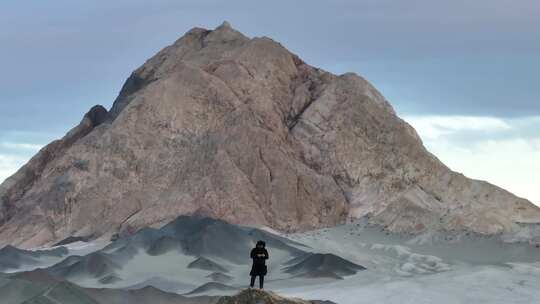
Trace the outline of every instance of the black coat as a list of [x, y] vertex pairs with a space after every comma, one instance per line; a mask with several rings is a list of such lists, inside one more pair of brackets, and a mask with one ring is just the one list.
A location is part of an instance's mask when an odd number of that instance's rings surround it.
[[252, 276], [258, 276], [262, 275], [263, 276], [267, 274], [267, 268], [265, 264], [266, 259], [270, 258], [269, 257], [267, 250], [263, 247], [264, 248], [257, 248], [257, 247], [253, 249], [252, 250], [250, 255], [253, 262], [252, 268], [250, 274]]

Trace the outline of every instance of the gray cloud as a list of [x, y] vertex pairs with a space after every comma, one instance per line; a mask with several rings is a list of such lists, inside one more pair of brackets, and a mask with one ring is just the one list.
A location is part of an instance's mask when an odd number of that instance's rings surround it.
[[490, 117], [460, 116], [408, 116], [404, 118], [415, 127], [424, 141], [425, 146], [441, 160], [452, 169], [463, 173], [469, 177], [489, 181], [533, 202], [540, 206], [540, 191], [537, 187], [540, 183], [540, 135], [538, 131], [540, 127], [540, 116], [505, 119]]

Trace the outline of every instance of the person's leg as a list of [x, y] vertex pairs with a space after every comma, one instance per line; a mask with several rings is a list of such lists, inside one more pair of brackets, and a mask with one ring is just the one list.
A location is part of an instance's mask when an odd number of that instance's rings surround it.
[[255, 276], [251, 276], [250, 288], [251, 286], [253, 288], [255, 283], [255, 279], [256, 277]]
[[259, 277], [259, 281], [260, 289], [263, 289], [264, 281], [264, 275], [260, 275]]

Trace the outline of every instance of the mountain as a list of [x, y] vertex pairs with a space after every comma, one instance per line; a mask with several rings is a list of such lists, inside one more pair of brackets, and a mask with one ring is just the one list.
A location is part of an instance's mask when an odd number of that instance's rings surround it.
[[142, 227], [161, 225], [181, 215], [195, 214], [222, 219], [235, 224], [262, 225], [282, 231], [301, 231], [341, 224], [353, 218], [369, 218], [369, 222], [395, 233], [416, 234], [430, 231], [467, 232], [494, 234], [519, 230], [522, 226], [540, 224], [540, 209], [529, 202], [486, 182], [471, 179], [452, 171], [426, 150], [414, 129], [398, 117], [387, 100], [363, 78], [353, 73], [335, 75], [309, 65], [278, 43], [266, 37], [248, 38], [225, 23], [213, 30], [195, 28], [151, 58], [127, 79], [110, 111], [100, 106], [93, 107], [78, 125], [62, 138], [46, 146], [16, 173], [0, 185], [0, 245], [9, 244], [26, 247], [55, 243], [68, 237], [103, 236], [130, 234]]

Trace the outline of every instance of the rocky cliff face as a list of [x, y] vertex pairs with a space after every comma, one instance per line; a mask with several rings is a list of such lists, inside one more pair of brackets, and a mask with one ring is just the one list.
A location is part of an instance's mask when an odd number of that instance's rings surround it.
[[414, 129], [398, 117], [383, 96], [363, 78], [351, 73], [337, 76], [310, 66], [270, 38], [248, 38], [225, 23], [214, 30], [195, 28], [151, 58], [129, 77], [109, 113], [102, 107], [94, 107], [77, 126], [62, 139], [46, 146], [27, 164], [0, 186], [0, 245], [9, 243], [20, 246], [50, 244], [71, 235], [97, 236], [128, 232], [144, 226], [165, 223], [182, 214], [197, 214], [223, 219], [236, 224], [266, 225], [282, 231], [304, 230], [343, 223], [350, 218], [365, 217], [393, 232], [418, 233], [428, 230], [464, 230], [487, 234], [516, 230], [517, 224], [540, 222], [540, 210], [529, 202], [488, 183], [469, 179], [450, 170], [425, 149]]

